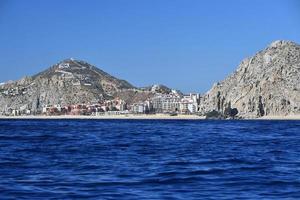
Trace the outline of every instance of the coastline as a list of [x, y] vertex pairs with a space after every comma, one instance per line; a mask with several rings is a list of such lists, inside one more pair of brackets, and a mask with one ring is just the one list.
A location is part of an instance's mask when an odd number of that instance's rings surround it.
[[286, 116], [265, 116], [257, 119], [264, 120], [300, 120], [300, 115], [288, 115]]
[[129, 114], [127, 115], [112, 115], [94, 116], [74, 115], [64, 115], [52, 116], [38, 115], [18, 116], [1, 116], [0, 114], [0, 119], [46, 119], [44, 120], [51, 119], [88, 119], [93, 119], [91, 120], [97, 119], [101, 120], [102, 119], [121, 119], [140, 120], [138, 119], [144, 120], [148, 120], [146, 119], [153, 120], [204, 120], [205, 118], [204, 116], [192, 115], [182, 115], [172, 116], [164, 114], [152, 114], [154, 115], [149, 114], [145, 115], [146, 114], [138, 115]]
[[[97, 120], [116, 119], [143, 120], [205, 120], [206, 118], [205, 116], [191, 115], [180, 115], [172, 116], [165, 114], [142, 114], [138, 115], [134, 114], [130, 114], [126, 115], [106, 115], [96, 116], [74, 115], [59, 115], [55, 116], [39, 115], [35, 115], [13, 116], [6, 116], [0, 115], [0, 120], [13, 119], [20, 120], [32, 119], [35, 120], [49, 120], [64, 119], [69, 120], [67, 119], [73, 120], [71, 119], [88, 120]], [[285, 116], [266, 116], [258, 118], [242, 119], [236, 119], [239, 120], [300, 120], [300, 115], [289, 115]]]

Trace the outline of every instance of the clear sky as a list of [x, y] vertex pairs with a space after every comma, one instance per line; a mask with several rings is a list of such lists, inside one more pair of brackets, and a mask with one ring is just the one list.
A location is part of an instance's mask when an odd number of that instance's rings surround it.
[[263, 49], [273, 41], [280, 39], [290, 40], [300, 43], [300, 1], [294, 0], [162, 0], [36, 0], [0, 0], [0, 82], [11, 80], [16, 80], [26, 75], [32, 75], [66, 58], [74, 58], [86, 61], [117, 77], [127, 80], [137, 86], [144, 86], [159, 83], [187, 92], [206, 92], [214, 82], [221, 80], [234, 71], [243, 58], [254, 55], [258, 51]]

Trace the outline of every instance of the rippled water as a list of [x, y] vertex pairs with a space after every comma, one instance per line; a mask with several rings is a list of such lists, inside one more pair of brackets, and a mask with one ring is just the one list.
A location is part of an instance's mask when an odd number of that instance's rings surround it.
[[203, 121], [147, 120], [20, 120], [0, 120], [0, 199], [131, 199], [242, 199], [300, 199], [300, 121]]

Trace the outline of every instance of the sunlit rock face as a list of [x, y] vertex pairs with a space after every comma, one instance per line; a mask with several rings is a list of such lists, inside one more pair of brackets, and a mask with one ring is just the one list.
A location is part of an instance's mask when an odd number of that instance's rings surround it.
[[283, 116], [285, 115], [300, 114], [300, 46], [294, 42], [286, 41], [275, 41], [264, 50], [259, 52], [255, 56], [243, 60], [236, 71], [224, 80], [221, 82], [214, 84], [211, 90], [206, 93], [202, 99], [201, 104], [201, 112], [204, 113], [214, 110], [218, 111], [222, 113], [225, 109], [229, 107], [238, 109], [238, 116], [245, 118], [255, 118], [265, 116], [278, 115]]
[[118, 79], [86, 62], [72, 59], [68, 59], [56, 64], [44, 71], [31, 77], [26, 77], [18, 81], [10, 82], [0, 85], [0, 114], [10, 109], [30, 109], [33, 113], [41, 109], [45, 105], [53, 105], [57, 104], [64, 105], [70, 105], [80, 103], [86, 103], [97, 102], [102, 99], [109, 99], [114, 97], [113, 94], [119, 91], [136, 88], [126, 81]]

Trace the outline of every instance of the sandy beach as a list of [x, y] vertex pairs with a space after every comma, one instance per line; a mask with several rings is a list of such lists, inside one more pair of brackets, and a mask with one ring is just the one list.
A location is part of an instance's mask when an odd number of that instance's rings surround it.
[[[4, 116], [0, 115], [0, 119], [53, 119], [92, 119], [90, 120], [99, 119], [130, 119], [135, 120], [133, 119], [140, 120], [138, 119], [145, 120], [177, 120], [202, 120], [206, 119], [205, 116], [191, 115], [180, 115], [172, 116], [165, 114], [150, 114], [146, 115], [146, 114], [137, 115], [131, 114], [127, 114], [129, 115], [104, 115], [96, 116], [74, 115], [62, 115], [54, 116], [38, 115], [16, 116]], [[260, 118], [246, 119], [244, 120], [300, 120], [300, 115], [289, 115], [287, 116], [265, 116]]]
[[286, 116], [265, 116], [258, 119], [265, 120], [300, 120], [300, 115], [288, 115]]
[[142, 115], [137, 115], [129, 114], [127, 115], [110, 115], [94, 116], [74, 115], [68, 115], [50, 116], [40, 115], [32, 116], [34, 115], [22, 116], [0, 116], [0, 119], [144, 119], [142, 120], [147, 119], [152, 120], [150, 119], [167, 120], [202, 120], [206, 118], [204, 116], [190, 115], [180, 115], [172, 116], [164, 114]]

